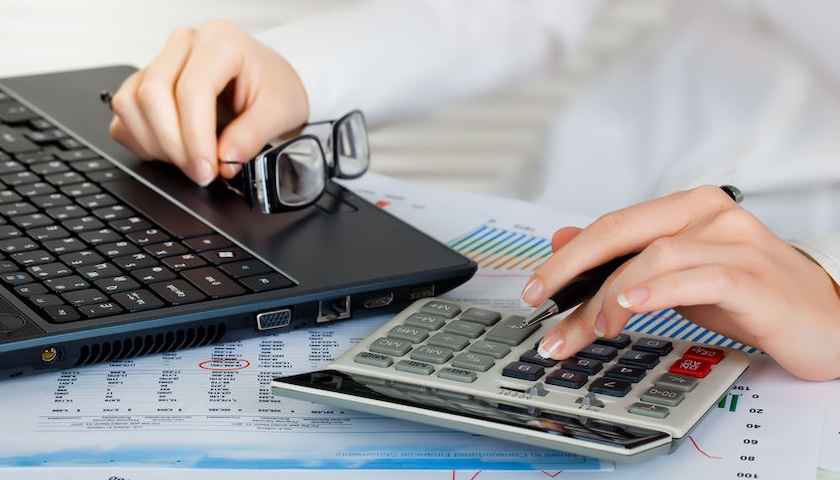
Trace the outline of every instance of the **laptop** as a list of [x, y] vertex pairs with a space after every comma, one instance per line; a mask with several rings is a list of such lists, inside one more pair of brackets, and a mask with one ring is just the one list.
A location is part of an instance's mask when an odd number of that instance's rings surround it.
[[442, 294], [468, 280], [476, 270], [475, 263], [332, 181], [318, 203], [299, 211], [265, 214], [250, 209], [243, 199], [218, 182], [201, 189], [169, 164], [142, 161], [111, 139], [107, 128], [113, 113], [99, 100], [102, 91], [114, 91], [135, 69], [129, 66], [106, 67], [0, 79], [0, 375], [3, 379], [203, 345], [251, 335], [264, 335], [400, 309], [412, 300]]

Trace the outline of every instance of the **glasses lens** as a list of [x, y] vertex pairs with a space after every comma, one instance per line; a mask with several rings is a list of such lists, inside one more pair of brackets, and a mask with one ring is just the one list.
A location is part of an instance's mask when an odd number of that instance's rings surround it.
[[333, 139], [333, 146], [338, 176], [345, 178], [352, 178], [360, 176], [367, 170], [369, 162], [369, 150], [366, 125], [362, 112], [355, 111], [344, 117], [336, 124]]
[[305, 205], [317, 200], [325, 188], [326, 176], [326, 165], [318, 140], [313, 137], [302, 137], [289, 144], [276, 154], [273, 170], [275, 177], [274, 187], [277, 199], [284, 205], [290, 207], [296, 207]]

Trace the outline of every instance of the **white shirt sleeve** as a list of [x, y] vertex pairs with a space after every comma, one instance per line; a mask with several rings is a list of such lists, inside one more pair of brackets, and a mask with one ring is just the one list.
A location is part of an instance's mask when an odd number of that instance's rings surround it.
[[602, 6], [603, 0], [386, 0], [366, 2], [326, 14], [300, 19], [257, 34], [256, 38], [279, 52], [295, 69], [302, 81], [309, 97], [310, 121], [335, 118], [353, 108], [361, 108], [371, 123], [427, 112], [452, 101], [482, 94], [527, 77], [549, 66], [578, 44]]
[[831, 276], [835, 283], [840, 284], [840, 233], [833, 233], [820, 237], [807, 240], [796, 240], [788, 242], [793, 246], [808, 255], [815, 261]]

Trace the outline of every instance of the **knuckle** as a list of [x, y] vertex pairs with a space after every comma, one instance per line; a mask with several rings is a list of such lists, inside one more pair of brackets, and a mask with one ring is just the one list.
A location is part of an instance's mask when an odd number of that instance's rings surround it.
[[646, 256], [651, 263], [655, 268], [665, 266], [672, 264], [679, 259], [682, 255], [680, 244], [674, 237], [660, 237], [652, 241], [645, 250]]
[[596, 219], [591, 226], [594, 233], [602, 240], [611, 240], [620, 237], [624, 232], [627, 221], [625, 213], [622, 211], [614, 211], [603, 215]]

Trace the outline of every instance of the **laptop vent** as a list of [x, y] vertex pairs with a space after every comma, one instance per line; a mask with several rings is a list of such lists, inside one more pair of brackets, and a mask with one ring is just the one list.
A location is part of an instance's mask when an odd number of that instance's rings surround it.
[[224, 324], [177, 330], [153, 335], [139, 336], [106, 342], [83, 345], [80, 350], [80, 354], [75, 366], [82, 366], [97, 363], [114, 361], [138, 356], [171, 351], [207, 345], [217, 342], [224, 336], [226, 329]]

